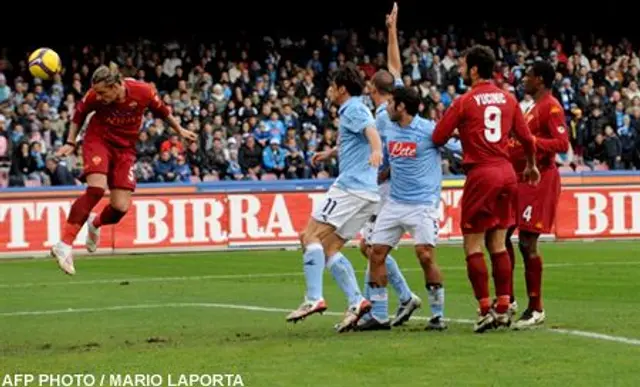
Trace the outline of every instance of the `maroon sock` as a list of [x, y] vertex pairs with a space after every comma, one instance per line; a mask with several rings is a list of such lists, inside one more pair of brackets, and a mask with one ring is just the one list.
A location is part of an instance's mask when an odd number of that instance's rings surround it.
[[541, 289], [542, 281], [542, 272], [543, 268], [542, 257], [538, 255], [528, 257], [524, 260], [525, 268], [525, 275], [527, 291], [529, 298], [529, 303], [528, 308], [537, 311], [542, 311]]
[[125, 216], [126, 212], [121, 211], [114, 208], [110, 205], [107, 205], [102, 211], [99, 216], [94, 219], [93, 224], [94, 227], [100, 227], [104, 225], [116, 224]]
[[472, 285], [476, 299], [478, 300], [480, 304], [481, 314], [486, 314], [490, 308], [489, 291], [489, 276], [485, 260], [484, 259], [483, 253], [475, 253], [470, 255], [466, 259], [468, 277]]
[[95, 187], [88, 187], [85, 192], [73, 203], [71, 208], [70, 213], [64, 228], [62, 241], [68, 245], [72, 245], [77, 235], [89, 216], [90, 212], [98, 203], [104, 195], [105, 190], [103, 188]]
[[502, 251], [502, 252], [491, 254], [492, 270], [497, 300], [496, 313], [504, 313], [508, 310], [512, 287], [512, 275], [510, 259], [507, 251]]
[[509, 256], [511, 269], [511, 276], [512, 280], [511, 282], [509, 294], [510, 296], [510, 302], [513, 302], [515, 299], [513, 275], [515, 266], [515, 259], [516, 259], [514, 250], [513, 245], [510, 239], [511, 238], [507, 238], [505, 245]]

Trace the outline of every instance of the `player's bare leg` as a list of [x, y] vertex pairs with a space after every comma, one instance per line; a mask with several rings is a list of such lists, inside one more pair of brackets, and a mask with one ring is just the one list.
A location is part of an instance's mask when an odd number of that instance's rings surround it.
[[509, 311], [511, 304], [512, 276], [511, 264], [509, 256], [505, 246], [505, 242], [507, 231], [506, 229], [494, 229], [487, 232], [487, 247], [491, 255], [492, 271], [497, 302], [494, 308], [496, 323], [499, 326], [511, 326], [511, 316]]
[[326, 255], [326, 267], [331, 273], [335, 281], [348, 299], [348, 307], [342, 320], [335, 326], [336, 332], [341, 333], [353, 329], [361, 318], [371, 310], [371, 302], [364, 297], [360, 291], [353, 267], [350, 262], [340, 251], [347, 241], [334, 232], [327, 236], [321, 241]]
[[539, 234], [520, 230], [519, 239], [519, 247], [524, 259], [526, 284], [529, 301], [528, 307], [514, 325], [514, 329], [525, 329], [543, 324], [546, 317], [542, 303], [542, 296], [541, 292], [542, 280], [542, 258], [538, 251], [538, 246]]
[[68, 218], [64, 227], [63, 236], [62, 240], [51, 248], [51, 256], [56, 258], [58, 265], [66, 274], [75, 275], [75, 270], [72, 253], [72, 245], [81, 229], [87, 220], [91, 211], [98, 203], [104, 195], [107, 182], [107, 176], [103, 174], [94, 173], [87, 176], [86, 180], [88, 186], [85, 192], [73, 202]]
[[100, 234], [100, 227], [105, 225], [116, 224], [125, 216], [129, 208], [131, 201], [132, 191], [124, 189], [112, 189], [110, 192], [110, 203], [102, 211], [99, 215], [91, 214], [89, 218], [88, 227], [88, 231], [86, 241], [86, 247], [88, 251], [92, 253], [96, 251], [99, 244]]
[[463, 235], [463, 244], [466, 256], [467, 271], [468, 277], [472, 285], [475, 296], [479, 304], [478, 318], [474, 326], [474, 332], [480, 333], [493, 328], [495, 319], [491, 309], [491, 303], [489, 291], [489, 276], [482, 248], [485, 237], [485, 233], [471, 233]]
[[429, 298], [432, 315], [426, 327], [427, 330], [443, 330], [447, 328], [444, 319], [444, 291], [442, 274], [435, 258], [435, 251], [434, 246], [428, 245], [416, 245], [415, 249], [417, 257], [423, 270], [425, 283]]
[[311, 218], [300, 237], [303, 249], [304, 271], [306, 282], [306, 288], [305, 299], [301, 305], [287, 316], [286, 321], [291, 322], [296, 322], [316, 313], [323, 313], [327, 308], [322, 291], [322, 280], [325, 264], [325, 254], [321, 241], [334, 232], [334, 227], [328, 224], [321, 223]]

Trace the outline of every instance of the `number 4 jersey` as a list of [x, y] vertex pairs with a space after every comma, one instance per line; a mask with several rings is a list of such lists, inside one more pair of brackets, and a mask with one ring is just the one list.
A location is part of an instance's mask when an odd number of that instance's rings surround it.
[[463, 165], [467, 171], [477, 165], [487, 165], [510, 162], [509, 151], [510, 134], [513, 129], [516, 138], [522, 145], [525, 151], [534, 152], [534, 141], [516, 99], [510, 94], [500, 89], [486, 80], [475, 84], [470, 91], [454, 101], [438, 124], [433, 134], [433, 141], [436, 145], [443, 146], [457, 127], [463, 150]]

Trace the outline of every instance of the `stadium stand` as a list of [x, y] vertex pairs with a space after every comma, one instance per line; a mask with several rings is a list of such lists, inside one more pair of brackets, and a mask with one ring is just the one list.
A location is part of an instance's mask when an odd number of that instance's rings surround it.
[[[65, 71], [52, 82], [42, 82], [29, 76], [24, 58], [4, 55], [0, 62], [0, 186], [34, 186], [69, 184], [69, 179], [60, 177], [66, 169], [78, 185], [82, 169], [81, 146], [73, 157], [58, 161], [48, 156], [63, 143], [75, 103], [87, 89], [92, 71], [104, 61], [116, 62], [125, 76], [153, 82], [166, 102], [181, 119], [184, 127], [199, 133], [199, 142], [181, 145], [168, 134], [166, 124], [148, 115], [144, 122], [138, 145], [138, 161], [135, 173], [139, 182], [300, 179], [337, 176], [337, 165], [333, 162], [312, 167], [310, 160], [314, 152], [334, 146], [336, 141], [337, 110], [326, 102], [325, 96], [329, 75], [347, 61], [355, 61], [367, 79], [385, 64], [385, 32], [372, 28], [368, 35], [352, 33], [324, 35], [320, 40], [265, 37], [259, 44], [234, 46], [217, 43], [209, 46], [176, 42], [154, 43], [142, 40], [122, 45], [87, 46], [82, 49], [59, 50], [65, 62]], [[458, 57], [466, 45], [478, 42], [493, 47], [499, 62], [494, 75], [494, 82], [517, 96], [524, 110], [533, 103], [531, 97], [523, 94], [522, 79], [527, 65], [538, 58], [550, 61], [557, 70], [554, 92], [564, 108], [571, 137], [571, 150], [556, 159], [562, 172], [569, 174], [595, 170], [640, 169], [640, 92], [638, 75], [640, 59], [627, 39], [611, 44], [597, 38], [589, 42], [553, 40], [540, 31], [526, 39], [486, 31], [481, 41], [458, 36], [454, 28], [444, 35], [402, 34], [401, 49], [404, 62], [403, 83], [417, 89], [422, 97], [421, 114], [437, 121], [451, 102], [466, 90], [458, 71]], [[445, 153], [443, 168], [446, 175], [462, 174], [458, 158]], [[273, 173], [273, 160], [285, 163], [283, 173]], [[276, 142], [280, 145], [271, 149], [270, 142]]]

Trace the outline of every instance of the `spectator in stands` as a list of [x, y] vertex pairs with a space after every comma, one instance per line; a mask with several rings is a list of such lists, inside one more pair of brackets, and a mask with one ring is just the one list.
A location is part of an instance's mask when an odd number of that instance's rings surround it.
[[619, 166], [622, 159], [622, 147], [621, 142], [616, 133], [610, 125], [605, 126], [605, 134], [606, 164], [610, 170], [614, 170], [619, 169]]
[[302, 150], [297, 145], [295, 139], [289, 139], [287, 146], [285, 162], [287, 170], [286, 177], [288, 179], [308, 179], [311, 175], [311, 169], [307, 166]]
[[631, 118], [626, 113], [623, 117], [622, 124], [618, 129], [618, 134], [620, 141], [622, 149], [621, 160], [621, 169], [631, 169], [633, 165], [634, 157], [635, 144], [638, 140], [637, 141], [638, 134], [635, 129], [631, 125]]
[[224, 179], [228, 165], [228, 150], [224, 148], [222, 140], [214, 137], [212, 149], [205, 154], [205, 162], [203, 172], [206, 175], [211, 175], [219, 179]]
[[52, 186], [56, 186], [75, 185], [75, 179], [74, 177], [66, 166], [67, 165], [61, 165], [59, 159], [52, 155], [47, 157], [46, 162], [46, 173], [50, 179], [50, 183]]
[[205, 157], [204, 153], [200, 148], [197, 142], [190, 142], [186, 152], [186, 158], [187, 162], [191, 167], [191, 175], [200, 178], [204, 175], [201, 167], [205, 165]]
[[186, 162], [186, 158], [183, 154], [179, 154], [176, 158], [176, 162], [174, 172], [176, 175], [176, 181], [186, 183], [190, 182], [191, 174], [191, 170], [190, 165]]
[[171, 182], [175, 181], [177, 176], [175, 172], [176, 166], [175, 160], [168, 149], [160, 152], [160, 158], [155, 162], [154, 169], [155, 176], [157, 182]]
[[28, 141], [21, 141], [14, 148], [14, 152], [10, 169], [10, 173], [9, 186], [24, 186], [26, 180], [32, 177], [36, 180], [37, 176], [35, 174], [37, 169], [36, 162], [32, 155], [30, 153], [30, 147]]
[[137, 155], [138, 159], [152, 159], [157, 153], [157, 148], [150, 137], [148, 131], [140, 131], [139, 138], [136, 147]]
[[229, 153], [229, 162], [226, 175], [226, 180], [244, 180], [245, 176], [239, 162], [238, 157], [238, 149], [231, 149]]
[[9, 134], [6, 129], [6, 120], [5, 116], [0, 114], [0, 163], [7, 162], [11, 162], [11, 144]]
[[274, 173], [279, 180], [282, 177], [285, 171], [285, 152], [280, 146], [279, 140], [274, 138], [269, 141], [269, 146], [265, 147], [263, 151], [263, 163], [264, 169], [266, 173]]
[[595, 140], [589, 144], [584, 157], [585, 163], [591, 167], [605, 163], [607, 159], [606, 149], [604, 145], [604, 136], [602, 133], [598, 133], [595, 137]]

